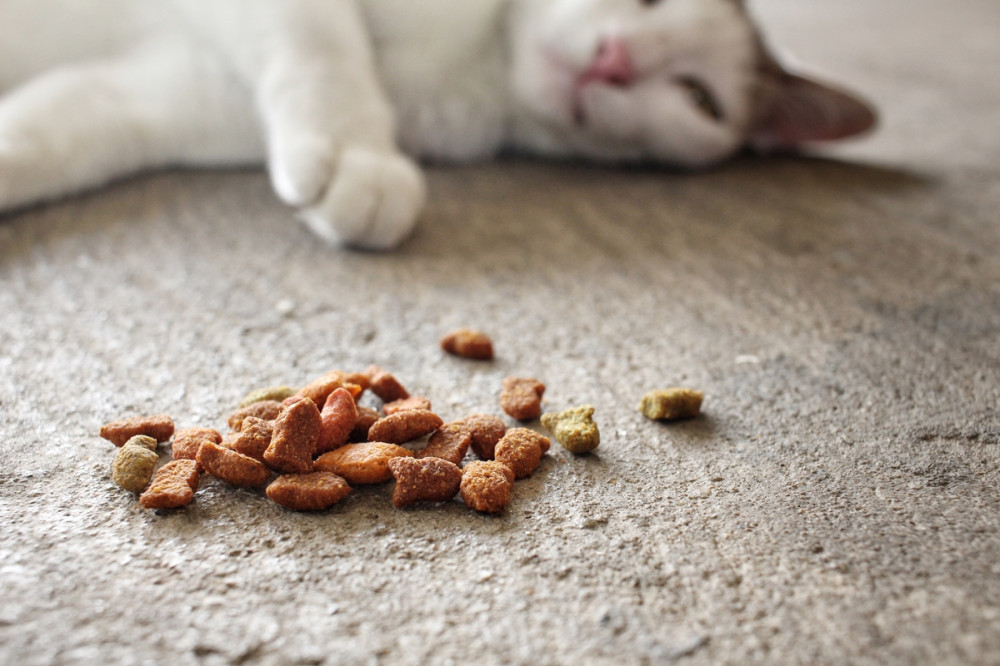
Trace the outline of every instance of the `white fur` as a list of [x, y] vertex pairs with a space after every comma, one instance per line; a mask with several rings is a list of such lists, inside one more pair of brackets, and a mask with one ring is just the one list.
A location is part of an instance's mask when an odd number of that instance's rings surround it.
[[[0, 16], [0, 211], [94, 187], [134, 171], [170, 165], [226, 165], [267, 163], [275, 191], [320, 236], [333, 242], [376, 248], [393, 247], [409, 233], [423, 205], [426, 187], [414, 160], [485, 160], [505, 148], [606, 160], [652, 159], [685, 166], [700, 166], [724, 158], [744, 144], [751, 113], [749, 99], [759, 55], [755, 31], [736, 0], [666, 0], [649, 6], [636, 0], [120, 0], [2, 0]], [[637, 81], [627, 86], [579, 82], [603, 39], [623, 39], [633, 59]], [[727, 112], [720, 122], [699, 111], [678, 81], [686, 76], [706, 82]]]

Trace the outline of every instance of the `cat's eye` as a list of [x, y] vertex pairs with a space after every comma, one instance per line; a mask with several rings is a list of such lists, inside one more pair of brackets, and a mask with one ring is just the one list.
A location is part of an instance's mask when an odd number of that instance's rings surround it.
[[685, 77], [679, 80], [679, 83], [685, 91], [694, 107], [706, 116], [717, 122], [723, 121], [723, 115], [721, 107], [715, 97], [707, 87], [696, 79], [689, 77]]

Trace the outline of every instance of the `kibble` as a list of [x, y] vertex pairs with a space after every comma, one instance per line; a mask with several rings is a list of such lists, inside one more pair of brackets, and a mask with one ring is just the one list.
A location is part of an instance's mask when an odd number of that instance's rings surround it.
[[582, 454], [595, 450], [600, 445], [600, 434], [597, 426], [593, 419], [595, 408], [591, 405], [584, 405], [556, 413], [546, 413], [541, 416], [541, 423], [553, 436], [556, 441], [567, 450], [575, 454]]
[[691, 389], [676, 387], [651, 391], [642, 398], [638, 408], [643, 415], [652, 420], [674, 420], [692, 418], [699, 416], [703, 399], [703, 392]]
[[497, 444], [495, 450], [495, 460], [508, 466], [515, 473], [515, 478], [520, 479], [531, 475], [538, 466], [542, 457], [550, 447], [550, 439], [532, 430], [525, 428], [513, 428], [508, 430], [504, 436]]
[[388, 464], [392, 458], [402, 456], [413, 456], [413, 451], [394, 444], [382, 442], [366, 442], [364, 443], [349, 444], [322, 455], [314, 463], [314, 470], [332, 472], [341, 476], [351, 485], [372, 484], [387, 482], [392, 476]]
[[389, 469], [396, 482], [392, 496], [393, 505], [400, 508], [422, 501], [443, 502], [451, 499], [458, 493], [463, 474], [458, 465], [440, 458], [432, 457], [417, 459], [403, 456], [391, 458], [388, 462]]
[[242, 408], [247, 407], [258, 402], [267, 401], [281, 402], [297, 392], [294, 388], [287, 386], [272, 386], [252, 391], [244, 396], [238, 404], [238, 408]]
[[139, 500], [141, 505], [148, 509], [162, 509], [177, 508], [189, 504], [193, 499], [199, 483], [198, 463], [194, 460], [188, 459], [180, 459], [168, 462], [156, 472], [149, 486], [140, 496]]
[[115, 483], [126, 490], [135, 493], [141, 493], [149, 484], [158, 460], [157, 452], [149, 449], [146, 440], [152, 439], [143, 435], [127, 440], [116, 453], [112, 463], [112, 478]]
[[117, 446], [121, 447], [131, 438], [137, 435], [145, 435], [153, 438], [158, 442], [164, 442], [170, 439], [174, 432], [174, 423], [168, 415], [161, 414], [150, 416], [139, 416], [110, 422], [103, 425], [100, 430], [100, 436], [110, 441]]
[[470, 432], [472, 450], [481, 458], [485, 460], [490, 460], [494, 458], [495, 447], [506, 432], [506, 424], [498, 417], [487, 414], [474, 414], [465, 418], [463, 422]]
[[411, 409], [398, 412], [384, 417], [375, 422], [370, 428], [368, 434], [369, 441], [377, 441], [401, 444], [415, 440], [431, 433], [443, 424], [441, 417], [427, 410], [419, 409]]
[[314, 455], [325, 453], [346, 444], [358, 420], [358, 409], [353, 395], [347, 389], [340, 387], [331, 392], [325, 402], [321, 411], [321, 424]]
[[264, 454], [264, 461], [272, 469], [281, 473], [307, 473], [312, 471], [312, 461], [322, 424], [321, 415], [315, 403], [309, 397], [304, 397], [284, 408], [275, 420], [270, 444]]
[[201, 447], [196, 457], [197, 462], [206, 472], [215, 477], [232, 484], [243, 487], [255, 487], [264, 485], [271, 478], [271, 472], [266, 465], [250, 457], [211, 442], [205, 442]]
[[171, 455], [174, 460], [185, 459], [194, 460], [200, 447], [204, 442], [209, 441], [218, 444], [222, 442], [222, 436], [216, 429], [204, 427], [192, 427], [178, 430], [175, 432], [171, 446]]
[[471, 445], [472, 437], [468, 427], [463, 421], [444, 424], [434, 432], [428, 440], [426, 447], [416, 452], [415, 457], [419, 458], [434, 457], [446, 460], [456, 465], [460, 464]]
[[235, 431], [240, 431], [242, 426], [243, 419], [249, 416], [257, 417], [264, 420], [271, 421], [275, 420], [284, 408], [282, 402], [274, 400], [263, 400], [239, 409], [230, 415], [228, 419], [228, 424], [231, 429]]
[[495, 461], [475, 461], [466, 465], [462, 471], [462, 478], [460, 484], [460, 494], [466, 505], [475, 510], [486, 513], [499, 513], [510, 503], [515, 475], [510, 468], [503, 464]]
[[540, 417], [542, 397], [546, 388], [544, 384], [535, 378], [508, 377], [503, 380], [500, 401], [501, 408], [510, 416], [520, 421], [528, 421]]
[[451, 354], [461, 357], [476, 360], [490, 360], [494, 358], [494, 352], [491, 338], [486, 334], [480, 331], [465, 328], [461, 328], [450, 332], [441, 338], [440, 345], [443, 350]]
[[323, 511], [340, 501], [351, 492], [351, 488], [344, 478], [327, 471], [317, 471], [305, 474], [289, 474], [279, 476], [267, 486], [265, 493], [271, 500], [288, 509], [296, 511]]

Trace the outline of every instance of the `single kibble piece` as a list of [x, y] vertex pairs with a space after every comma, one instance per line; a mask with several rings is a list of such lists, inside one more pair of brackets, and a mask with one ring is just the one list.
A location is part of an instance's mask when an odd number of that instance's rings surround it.
[[204, 442], [209, 441], [218, 444], [222, 442], [222, 436], [216, 429], [202, 427], [183, 428], [175, 432], [171, 446], [171, 455], [174, 460], [185, 459], [194, 460], [200, 447]]
[[264, 454], [264, 461], [273, 469], [282, 473], [307, 473], [312, 471], [312, 461], [323, 420], [316, 405], [310, 398], [303, 398], [286, 407], [275, 420], [270, 444]]
[[497, 444], [495, 450], [495, 460], [508, 466], [515, 473], [515, 478], [520, 479], [529, 476], [538, 466], [542, 457], [550, 447], [550, 439], [532, 430], [525, 428], [513, 428], [508, 430], [504, 436]]
[[[334, 370], [308, 383], [293, 396], [308, 397], [318, 406], [323, 406], [331, 393], [337, 389], [342, 388], [349, 391], [354, 399], [362, 392], [363, 388], [355, 383], [347, 382], [345, 372]], [[289, 404], [289, 399], [285, 399], [285, 404]]]
[[470, 447], [472, 439], [468, 426], [462, 421], [458, 421], [445, 424], [438, 428], [429, 439], [425, 448], [416, 452], [415, 457], [419, 458], [436, 457], [450, 462], [455, 465], [459, 465]]
[[145, 435], [135, 435], [125, 442], [125, 446], [141, 446], [155, 453], [158, 449], [158, 443], [155, 438]]
[[476, 461], [468, 464], [464, 467], [460, 484], [460, 491], [463, 501], [474, 510], [486, 513], [499, 513], [510, 502], [514, 479], [514, 473], [504, 464], [494, 461]]
[[582, 454], [595, 450], [600, 445], [600, 434], [597, 426], [593, 419], [594, 407], [590, 405], [584, 405], [556, 413], [546, 413], [541, 416], [541, 424], [552, 433], [555, 440], [567, 450], [575, 454]]
[[264, 485], [271, 478], [271, 470], [261, 462], [230, 449], [211, 442], [205, 442], [200, 449], [196, 459], [199, 465], [208, 473], [215, 477], [238, 486], [247, 487], [255, 487]]
[[270, 445], [273, 435], [274, 421], [268, 421], [252, 416], [248, 416], [243, 420], [240, 432], [227, 442], [228, 448], [259, 461], [264, 462], [264, 454]]
[[319, 511], [327, 509], [341, 500], [350, 493], [351, 488], [343, 478], [331, 472], [317, 471], [305, 474], [291, 474], [281, 475], [268, 485], [265, 492], [269, 498], [285, 508], [296, 511]]
[[369, 441], [389, 442], [395, 444], [402, 444], [422, 437], [434, 431], [443, 424], [443, 420], [437, 415], [427, 410], [414, 409], [402, 411], [382, 418], [375, 422], [370, 428], [368, 434]]
[[384, 402], [387, 403], [406, 398], [410, 395], [406, 389], [395, 377], [378, 366], [373, 365], [366, 369], [364, 373], [368, 379], [370, 390]]
[[388, 403], [383, 406], [383, 410], [386, 415], [390, 415], [402, 411], [413, 409], [431, 410], [431, 401], [423, 396], [412, 396]]
[[443, 459], [432, 457], [420, 459], [405, 457], [394, 457], [387, 462], [392, 475], [396, 482], [392, 496], [392, 502], [395, 507], [401, 508], [419, 501], [442, 502], [452, 499], [458, 492], [462, 479], [462, 471], [457, 465]]
[[294, 388], [287, 386], [275, 386], [258, 389], [250, 392], [239, 402], [238, 408], [243, 408], [258, 402], [267, 401], [273, 401], [280, 402], [297, 393]]
[[265, 420], [270, 421], [274, 421], [284, 408], [282, 402], [274, 400], [264, 400], [239, 409], [230, 415], [228, 419], [228, 424], [231, 429], [237, 432], [241, 430], [243, 419], [249, 416], [256, 417]]
[[382, 417], [378, 411], [372, 408], [364, 406], [358, 406], [358, 416], [354, 427], [349, 436], [349, 442], [363, 442], [368, 441], [368, 434], [372, 425]]
[[149, 486], [140, 496], [139, 500], [141, 505], [148, 509], [160, 509], [177, 508], [189, 504], [194, 498], [194, 494], [198, 487], [199, 479], [198, 465], [196, 461], [191, 459], [181, 459], [168, 462], [156, 472]]
[[642, 398], [638, 409], [646, 417], [653, 420], [673, 420], [691, 418], [699, 415], [703, 399], [703, 392], [695, 390], [677, 387], [651, 391]]
[[392, 476], [387, 463], [393, 458], [402, 456], [413, 457], [413, 451], [394, 444], [381, 442], [364, 442], [366, 443], [349, 444], [322, 455], [314, 461], [314, 469], [318, 471], [328, 471], [340, 475], [351, 485], [374, 484], [388, 481]]
[[451, 354], [470, 359], [479, 360], [490, 360], [494, 358], [494, 352], [491, 338], [484, 332], [463, 328], [448, 333], [440, 339], [440, 345], [443, 350]]
[[144, 443], [134, 442], [130, 438], [129, 442], [124, 444], [117, 452], [112, 463], [112, 478], [115, 483], [126, 490], [135, 493], [141, 493], [149, 483], [158, 460], [157, 453], [149, 449]]
[[503, 388], [500, 398], [500, 405], [507, 414], [520, 421], [527, 421], [540, 417], [542, 397], [546, 388], [544, 384], [536, 379], [532, 378], [506, 377], [503, 381]]
[[471, 448], [481, 458], [488, 460], [493, 459], [496, 445], [506, 432], [506, 426], [502, 419], [493, 415], [483, 414], [475, 414], [467, 417], [462, 421], [469, 430], [471, 437]]
[[162, 415], [140, 416], [110, 422], [103, 425], [100, 430], [100, 436], [110, 441], [117, 446], [121, 447], [131, 438], [136, 435], [145, 435], [153, 438], [158, 442], [168, 441], [174, 432], [174, 423], [168, 415]]
[[358, 418], [358, 409], [353, 395], [347, 389], [340, 387], [330, 393], [325, 402], [321, 411], [321, 426], [314, 455], [322, 454], [335, 449], [346, 444]]

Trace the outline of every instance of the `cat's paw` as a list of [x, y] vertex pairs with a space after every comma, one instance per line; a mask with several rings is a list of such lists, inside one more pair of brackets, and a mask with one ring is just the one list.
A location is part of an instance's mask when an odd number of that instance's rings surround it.
[[[295, 202], [279, 189], [279, 196], [299, 207], [299, 215], [311, 230], [328, 242], [367, 249], [383, 250], [395, 247], [409, 235], [425, 202], [426, 190], [423, 175], [417, 165], [402, 154], [372, 150], [361, 147], [348, 147], [335, 160], [319, 159], [312, 164], [327, 167], [323, 179], [314, 175], [301, 180], [297, 193], [301, 197]], [[307, 203], [310, 192], [313, 200]]]

